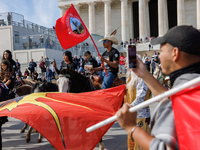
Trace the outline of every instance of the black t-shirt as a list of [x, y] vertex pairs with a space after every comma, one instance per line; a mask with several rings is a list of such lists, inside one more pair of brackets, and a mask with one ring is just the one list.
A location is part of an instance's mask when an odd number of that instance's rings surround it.
[[88, 71], [87, 67], [90, 68], [88, 67], [93, 68], [97, 68], [98, 66], [97, 61], [95, 59], [91, 58], [91, 59], [87, 61], [85, 59], [81, 67], [86, 70], [86, 73], [89, 73], [89, 69]]
[[61, 62], [60, 71], [58, 71], [58, 75], [59, 74], [64, 71], [61, 70], [64, 70], [68, 68], [70, 70], [71, 70], [75, 71], [76, 67], [75, 63], [72, 62], [68, 64], [67, 65], [65, 61], [63, 61]]
[[14, 88], [16, 75], [15, 76], [15, 72], [10, 78], [11, 82], [8, 86], [9, 89], [12, 90]]
[[[119, 51], [112, 47], [112, 49], [108, 52], [109, 51], [105, 51], [102, 55], [104, 58], [112, 62], [115, 61], [119, 61]], [[104, 62], [105, 67], [108, 72], [112, 72], [113, 74], [117, 76], [118, 71], [118, 67], [116, 68], [111, 67], [111, 66]]]

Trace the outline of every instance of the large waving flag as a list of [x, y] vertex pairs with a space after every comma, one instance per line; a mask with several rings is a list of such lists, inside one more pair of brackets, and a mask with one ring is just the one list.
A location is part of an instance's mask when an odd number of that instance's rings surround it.
[[55, 30], [60, 43], [63, 48], [63, 49], [67, 49], [72, 47], [82, 42], [88, 38], [90, 34], [82, 20], [76, 10], [73, 5], [65, 12], [65, 13], [63, 16], [56, 21]]
[[200, 85], [192, 88], [188, 88], [172, 96], [171, 96], [174, 115], [175, 117], [175, 122], [177, 133], [179, 145], [180, 150], [199, 150], [200, 148], [200, 142], [199, 144], [200, 138]]
[[8, 116], [16, 118], [28, 124], [34, 128], [39, 132], [58, 150], [63, 150], [67, 149], [74, 150], [92, 150], [99, 142], [102, 137], [106, 132], [112, 125], [113, 123], [107, 125], [93, 132], [89, 133], [86, 132], [86, 128], [94, 124], [113, 116], [122, 104], [126, 86], [122, 85], [120, 86], [108, 89], [76, 94], [70, 93], [36, 93], [28, 95], [29, 96], [20, 97], [0, 103], [0, 116]]

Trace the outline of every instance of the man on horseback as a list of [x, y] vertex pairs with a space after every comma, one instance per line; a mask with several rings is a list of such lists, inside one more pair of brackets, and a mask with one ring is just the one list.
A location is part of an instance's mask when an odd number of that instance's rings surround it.
[[99, 57], [102, 63], [103, 61], [108, 75], [108, 77], [105, 72], [106, 71], [103, 71], [103, 65], [97, 68], [93, 68], [90, 70], [97, 71], [101, 71], [103, 72], [100, 75], [101, 80], [103, 81], [102, 84], [101, 89], [103, 89], [110, 88], [113, 82], [117, 76], [118, 71], [119, 59], [119, 51], [111, 46], [114, 44], [118, 45], [118, 41], [115, 37], [111, 36], [105, 36], [104, 38], [99, 41], [103, 41], [103, 45], [107, 50], [100, 56]]

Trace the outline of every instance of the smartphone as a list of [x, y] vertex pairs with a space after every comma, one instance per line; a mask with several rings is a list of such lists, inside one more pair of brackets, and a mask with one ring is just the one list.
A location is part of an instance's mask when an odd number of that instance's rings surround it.
[[128, 45], [128, 68], [136, 68], [137, 67], [136, 54], [136, 45]]

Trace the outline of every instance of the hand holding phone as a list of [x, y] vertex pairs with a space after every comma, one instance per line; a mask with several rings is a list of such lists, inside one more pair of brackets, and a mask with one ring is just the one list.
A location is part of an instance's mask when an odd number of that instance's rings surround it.
[[128, 45], [128, 68], [137, 68], [136, 53], [136, 46], [134, 45]]

